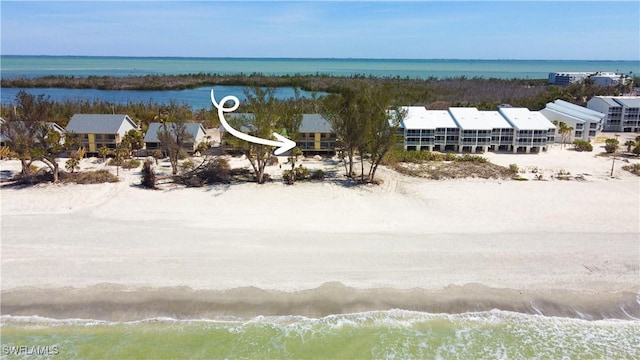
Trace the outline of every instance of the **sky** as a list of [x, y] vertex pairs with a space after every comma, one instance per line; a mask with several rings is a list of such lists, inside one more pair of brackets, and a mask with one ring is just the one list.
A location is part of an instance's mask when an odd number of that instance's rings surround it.
[[421, 59], [529, 59], [552, 60], [640, 60], [640, 1], [474, 1], [470, 2], [450, 1], [183, 1], [14, 1], [0, 0], [1, 39], [0, 53], [5, 55], [157, 56], [198, 57], [354, 58]]

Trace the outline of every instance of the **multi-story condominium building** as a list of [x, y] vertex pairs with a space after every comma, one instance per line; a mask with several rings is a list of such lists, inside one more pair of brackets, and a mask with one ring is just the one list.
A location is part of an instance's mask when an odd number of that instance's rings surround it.
[[583, 81], [592, 75], [596, 74], [596, 72], [553, 72], [548, 74], [548, 83], [556, 85], [565, 86], [574, 83], [582, 82]]
[[498, 111], [480, 111], [475, 108], [465, 108], [457, 107], [446, 110], [427, 110], [423, 107], [410, 106], [405, 108], [406, 116], [400, 123], [400, 132], [403, 136], [403, 146], [406, 150], [447, 151], [466, 152], [491, 151], [536, 152], [547, 149], [549, 144], [553, 142], [555, 134], [555, 126], [538, 112], [532, 112], [524, 108], [502, 108]]
[[524, 152], [528, 153], [533, 152], [546, 151], [549, 145], [554, 144], [556, 126], [543, 115], [539, 112], [530, 110], [526, 108], [518, 108], [504, 107], [499, 109], [500, 114], [511, 124], [514, 130], [513, 152]]
[[606, 114], [604, 126], [604, 131], [627, 132], [640, 132], [640, 96], [595, 96], [587, 102], [587, 108]]
[[403, 107], [407, 114], [400, 124], [399, 134], [404, 138], [404, 148], [408, 150], [445, 151], [458, 151], [459, 141], [459, 128], [447, 110], [435, 110], [427, 111], [426, 108], [417, 106]]
[[608, 86], [627, 85], [627, 77], [621, 74], [617, 74], [613, 72], [599, 72], [589, 77], [593, 82], [594, 85], [599, 86]]
[[548, 83], [555, 85], [566, 86], [573, 83], [579, 83], [589, 78], [595, 86], [609, 86], [626, 85], [628, 80], [627, 76], [611, 72], [553, 72], [548, 74]]
[[[598, 135], [603, 129], [606, 117], [606, 114], [577, 105], [571, 103], [563, 100], [558, 99], [553, 102], [547, 103], [545, 108], [539, 111], [551, 122], [563, 123], [573, 129], [566, 141], [570, 143], [577, 139], [588, 141]], [[556, 133], [555, 142], [562, 142], [561, 135]]]

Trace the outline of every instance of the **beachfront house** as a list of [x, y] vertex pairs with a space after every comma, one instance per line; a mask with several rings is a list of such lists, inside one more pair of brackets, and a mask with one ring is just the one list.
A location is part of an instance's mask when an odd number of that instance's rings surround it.
[[[6, 146], [6, 144], [10, 139], [16, 135], [15, 131], [22, 131], [25, 127], [24, 122], [13, 120], [13, 127], [8, 126], [4, 128], [6, 133], [0, 132], [0, 146]], [[48, 129], [58, 132], [60, 135], [60, 144], [64, 144], [65, 129], [56, 123], [52, 122], [46, 122], [45, 124]], [[0, 130], [5, 123], [4, 119], [0, 118]]]
[[87, 152], [93, 154], [97, 153], [99, 148], [104, 147], [111, 149], [115, 149], [121, 142], [127, 131], [139, 129], [137, 125], [128, 115], [122, 114], [74, 114], [66, 126], [66, 131], [76, 133], [80, 142], [80, 146], [85, 148]]
[[[195, 152], [199, 144], [206, 140], [206, 132], [202, 124], [194, 122], [184, 123], [186, 132], [189, 136], [189, 141], [187, 141], [183, 144], [183, 148], [187, 153], [191, 154]], [[158, 132], [164, 129], [162, 123], [156, 122], [151, 122], [144, 136], [145, 149], [148, 151], [152, 151], [158, 149], [162, 149], [158, 135]], [[167, 123], [167, 128], [169, 132], [174, 133], [175, 129], [174, 123]]]
[[299, 130], [299, 135], [296, 141], [298, 149], [299, 147], [305, 155], [318, 154], [330, 154], [335, 153], [336, 145], [336, 134], [334, 133], [330, 124], [321, 114], [303, 114], [301, 124]]
[[538, 112], [532, 112], [524, 108], [502, 108], [498, 111], [480, 111], [476, 108], [466, 107], [453, 107], [446, 110], [428, 110], [420, 106], [405, 106], [406, 116], [400, 123], [400, 133], [403, 137], [403, 148], [409, 150], [471, 152], [469, 153], [492, 151], [535, 152], [547, 150], [549, 144], [553, 143], [555, 134], [555, 126]]
[[[569, 135], [567, 142], [570, 143], [577, 139], [589, 141], [597, 136], [603, 129], [606, 117], [606, 114], [577, 105], [571, 103], [563, 100], [559, 99], [546, 104], [546, 107], [540, 111], [546, 118], [552, 122], [557, 121], [558, 124], [563, 123], [574, 129]], [[556, 133], [555, 138], [555, 142], [562, 142], [561, 135]]]
[[640, 132], [640, 96], [595, 96], [587, 102], [587, 108], [598, 112], [606, 114], [604, 127], [604, 131], [623, 132]]
[[[336, 152], [336, 135], [327, 119], [320, 114], [302, 114], [301, 124], [298, 130], [299, 135], [296, 140], [296, 146], [302, 151], [304, 155], [333, 154]], [[231, 113], [224, 116], [231, 122], [238, 122], [244, 124], [239, 126], [236, 125], [238, 130], [248, 134], [252, 134], [252, 130], [251, 126], [254, 116], [252, 113]], [[226, 151], [238, 151], [237, 145], [229, 141], [228, 136], [224, 128], [220, 128], [220, 133], [222, 148]], [[282, 133], [285, 137], [287, 134]]]

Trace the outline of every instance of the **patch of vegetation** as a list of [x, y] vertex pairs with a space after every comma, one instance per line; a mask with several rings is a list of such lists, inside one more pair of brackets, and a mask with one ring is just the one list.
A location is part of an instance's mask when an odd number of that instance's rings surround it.
[[454, 179], [474, 177], [481, 178], [487, 178], [505, 179], [513, 177], [518, 170], [516, 165], [507, 168], [490, 163], [487, 159], [479, 155], [467, 154], [442, 153], [422, 151], [409, 151], [396, 149], [389, 152], [385, 158], [383, 163], [401, 173], [408, 175], [422, 177], [439, 180], [440, 179]]
[[151, 160], [147, 159], [143, 164], [142, 171], [142, 175], [141, 186], [151, 189], [156, 189], [156, 177], [155, 172], [153, 168], [153, 164]]
[[[219, 184], [228, 184], [234, 182], [249, 182], [255, 180], [251, 171], [245, 168], [237, 168], [231, 169], [227, 160], [223, 158], [215, 158], [204, 162], [187, 173], [173, 177], [174, 182], [190, 187], [201, 187], [206, 185]], [[271, 180], [267, 175], [266, 180]]]
[[323, 180], [325, 177], [325, 172], [321, 169], [317, 169], [311, 173], [310, 178], [312, 180]]
[[[119, 166], [124, 169], [134, 169], [140, 167], [141, 163], [139, 160], [135, 159], [130, 159], [126, 160], [121, 161]], [[111, 158], [107, 163], [108, 166], [118, 166], [118, 162], [117, 158]]]
[[635, 163], [637, 164], [630, 165], [626, 165], [622, 166], [622, 169], [631, 173], [637, 176], [640, 176], [640, 163]]
[[66, 172], [60, 172], [60, 180], [64, 183], [89, 184], [113, 183], [119, 181], [118, 177], [114, 175], [107, 170], [97, 170], [95, 171], [86, 171], [70, 173]]
[[305, 180], [310, 178], [310, 170], [302, 165], [298, 165], [300, 166], [292, 170], [283, 170], [283, 180], [288, 184], [292, 184], [295, 182], [291, 179], [297, 181]]
[[404, 163], [398, 164], [393, 168], [399, 172], [408, 175], [422, 177], [435, 180], [471, 178], [496, 179], [508, 179], [513, 177], [513, 172], [508, 168], [487, 162], [483, 163], [466, 161], [443, 162], [433, 161], [422, 164], [408, 164]]
[[468, 154], [461, 155], [453, 153], [443, 153], [424, 151], [412, 151], [397, 149], [393, 149], [386, 154], [382, 162], [383, 165], [392, 166], [399, 163], [421, 163], [427, 161], [462, 161], [483, 162], [487, 162], [487, 159], [480, 156]]
[[585, 151], [589, 152], [593, 151], [593, 145], [588, 141], [577, 139], [573, 141], [574, 148], [575, 150], [581, 152]]

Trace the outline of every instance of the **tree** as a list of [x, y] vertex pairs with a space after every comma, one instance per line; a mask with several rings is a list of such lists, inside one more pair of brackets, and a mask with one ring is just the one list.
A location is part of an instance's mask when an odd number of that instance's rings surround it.
[[134, 151], [142, 149], [144, 146], [144, 139], [142, 135], [139, 131], [135, 129], [130, 129], [124, 136], [121, 145], [126, 148], [130, 151]]
[[[340, 91], [340, 95], [328, 96], [324, 103], [324, 115], [329, 120], [347, 159], [346, 166], [347, 176], [353, 177], [354, 156], [356, 151], [360, 157], [361, 172], [360, 177], [360, 182], [372, 181], [378, 167], [384, 156], [395, 143], [397, 130], [400, 121], [406, 114], [398, 109], [390, 112], [392, 98], [390, 90], [384, 86], [373, 86], [365, 82], [356, 82], [352, 86], [344, 88]], [[370, 168], [365, 177], [364, 161], [366, 156], [370, 160]]]
[[[301, 110], [296, 107], [287, 106], [286, 102], [278, 100], [275, 96], [275, 88], [269, 88], [253, 87], [245, 89], [245, 95], [247, 99], [246, 109], [253, 114], [253, 118], [239, 117], [230, 120], [230, 124], [235, 128], [245, 128], [254, 136], [265, 139], [272, 139], [274, 131], [275, 132], [289, 135], [289, 131], [293, 134], [297, 133], [301, 120]], [[249, 161], [253, 170], [255, 179], [258, 184], [262, 184], [266, 181], [265, 170], [272, 152], [272, 147], [254, 143], [234, 138], [229, 140], [239, 146]]]
[[75, 145], [77, 138], [72, 132], [63, 140], [61, 134], [57, 131], [46, 121], [52, 104], [44, 95], [35, 96], [20, 90], [16, 95], [16, 105], [14, 113], [2, 126], [2, 133], [9, 148], [17, 154], [21, 162], [22, 170], [20, 175], [31, 176], [31, 166], [34, 161], [41, 161], [50, 168], [54, 182], [58, 182], [59, 166], [57, 159], [61, 153]]
[[369, 149], [371, 165], [369, 173], [369, 181], [374, 181], [376, 170], [386, 154], [398, 141], [398, 131], [400, 122], [406, 117], [406, 110], [397, 108], [390, 111], [385, 110], [380, 112], [373, 122], [370, 135], [372, 139], [370, 143]]
[[31, 176], [31, 166], [34, 161], [38, 160], [34, 155], [38, 134], [46, 129], [46, 125], [45, 120], [51, 103], [43, 95], [35, 96], [24, 91], [20, 91], [16, 94], [15, 101], [15, 110], [5, 121], [1, 128], [2, 135], [5, 139], [6, 144], [17, 156], [21, 162], [21, 175], [26, 176]]
[[345, 163], [346, 177], [353, 177], [353, 171], [354, 157], [357, 150], [362, 147], [363, 135], [366, 130], [361, 118], [358, 113], [358, 107], [356, 103], [357, 92], [350, 88], [341, 90], [341, 94], [332, 94], [326, 97], [323, 103], [322, 115], [329, 121], [336, 136], [340, 148], [339, 153]]
[[561, 138], [562, 147], [564, 148], [566, 143], [569, 139], [574, 129], [574, 128], [569, 126], [565, 123], [563, 122], [553, 121], [554, 125], [558, 126], [558, 133], [561, 137]]
[[188, 133], [186, 125], [186, 119], [185, 114], [170, 107], [162, 110], [158, 117], [162, 124], [161, 128], [157, 133], [160, 144], [168, 157], [172, 168], [172, 174], [177, 176], [178, 170], [178, 163], [185, 144], [193, 140], [192, 135]]

